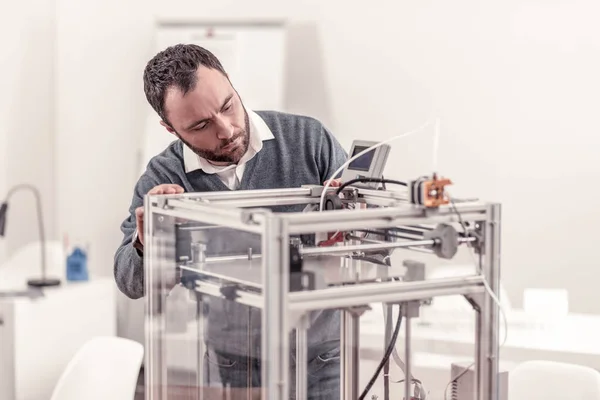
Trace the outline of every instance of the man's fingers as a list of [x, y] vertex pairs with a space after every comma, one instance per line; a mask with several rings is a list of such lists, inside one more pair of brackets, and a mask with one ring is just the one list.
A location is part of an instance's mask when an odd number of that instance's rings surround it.
[[331, 179], [333, 180], [326, 181], [325, 183], [326, 185], [328, 181], [329, 182], [329, 186], [332, 187], [337, 187], [341, 186], [341, 179]]
[[176, 194], [183, 193], [184, 189], [180, 186], [175, 184], [163, 184], [155, 187], [151, 189], [151, 190], [147, 193], [152, 195], [171, 194]]
[[183, 188], [182, 188], [178, 186], [171, 186], [166, 189], [166, 194], [176, 194], [183, 193]]
[[[184, 193], [184, 188], [179, 185], [175, 184], [161, 184], [151, 189], [148, 193], [150, 195], [176, 194]], [[137, 207], [135, 211], [137, 231], [139, 241], [143, 244], [144, 236], [143, 238], [144, 224], [144, 207]]]

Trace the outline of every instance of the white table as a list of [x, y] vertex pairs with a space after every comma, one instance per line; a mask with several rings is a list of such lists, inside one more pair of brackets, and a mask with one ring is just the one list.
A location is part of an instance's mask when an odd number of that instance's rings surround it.
[[[600, 341], [597, 336], [600, 331], [600, 316], [571, 314], [565, 317], [545, 322], [535, 321], [521, 310], [511, 310], [507, 316], [509, 323], [508, 338], [500, 353], [501, 367], [509, 371], [520, 362], [536, 359], [571, 363], [588, 366], [600, 370]], [[414, 364], [413, 375], [424, 382], [431, 393], [430, 399], [443, 399], [443, 390], [450, 379], [450, 367], [452, 363], [473, 361], [474, 347], [474, 319], [465, 318], [466, 314], [461, 319], [452, 321], [453, 318], [428, 316], [426, 325], [416, 319], [412, 324], [412, 350]], [[384, 323], [380, 308], [368, 313], [361, 321], [361, 347], [363, 351], [361, 359], [361, 382], [366, 379], [362, 374], [371, 374], [383, 352], [383, 331]], [[403, 359], [403, 328], [397, 346], [400, 355]], [[403, 379], [402, 373], [394, 365], [391, 375], [396, 379]], [[392, 385], [395, 394], [402, 396], [403, 389], [402, 385]], [[380, 394], [382, 385], [380, 378], [373, 394]], [[501, 340], [504, 336], [503, 320], [501, 330]]]
[[62, 282], [62, 286], [44, 289], [44, 296], [39, 298], [17, 297], [0, 297], [0, 378], [0, 400], [45, 400], [49, 399], [59, 376], [75, 353], [86, 341], [96, 336], [116, 336], [116, 301], [114, 280], [109, 278], [96, 278], [87, 282], [75, 283]]

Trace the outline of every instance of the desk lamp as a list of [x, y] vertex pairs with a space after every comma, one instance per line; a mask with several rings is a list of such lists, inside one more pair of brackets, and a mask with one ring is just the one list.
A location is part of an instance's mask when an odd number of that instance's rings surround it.
[[40, 240], [42, 272], [41, 278], [37, 278], [31, 279], [27, 282], [30, 287], [35, 287], [39, 288], [44, 287], [57, 286], [61, 283], [59, 279], [49, 278], [46, 275], [46, 246], [42, 210], [41, 197], [37, 188], [32, 185], [24, 184], [19, 184], [10, 189], [4, 201], [0, 206], [0, 237], [4, 237], [5, 233], [7, 216], [8, 202], [12, 194], [20, 190], [28, 190], [34, 193], [37, 207], [38, 227]]

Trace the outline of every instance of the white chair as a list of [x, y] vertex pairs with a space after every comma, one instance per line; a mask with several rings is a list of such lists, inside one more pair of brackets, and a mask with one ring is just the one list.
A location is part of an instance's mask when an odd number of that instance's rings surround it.
[[564, 363], [545, 361], [528, 361], [518, 365], [509, 373], [509, 391], [508, 400], [563, 400], [567, 399], [600, 400], [600, 372], [588, 367]]
[[116, 337], [98, 337], [87, 342], [74, 356], [59, 379], [50, 400], [133, 400], [138, 377], [143, 357], [143, 346], [137, 342], [127, 339]]

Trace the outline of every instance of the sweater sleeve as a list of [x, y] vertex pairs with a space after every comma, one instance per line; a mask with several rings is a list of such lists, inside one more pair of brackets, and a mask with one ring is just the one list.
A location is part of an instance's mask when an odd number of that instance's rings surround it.
[[137, 228], [135, 213], [136, 208], [143, 206], [144, 198], [145, 194], [150, 191], [153, 187], [159, 184], [159, 181], [146, 172], [138, 181], [135, 187], [132, 201], [129, 210], [129, 216], [121, 223], [121, 230], [123, 234], [123, 238], [121, 243], [116, 252], [114, 259], [114, 275], [116, 283], [120, 291], [130, 298], [137, 299], [144, 296], [144, 277], [143, 254], [133, 246], [133, 241]]
[[327, 128], [323, 126], [322, 129], [323, 134], [319, 157], [319, 168], [321, 175], [321, 183], [322, 183], [331, 178], [341, 178], [342, 170], [334, 177], [332, 176], [336, 171], [339, 168], [345, 163], [348, 157], [346, 152], [338, 141], [334, 136]]

